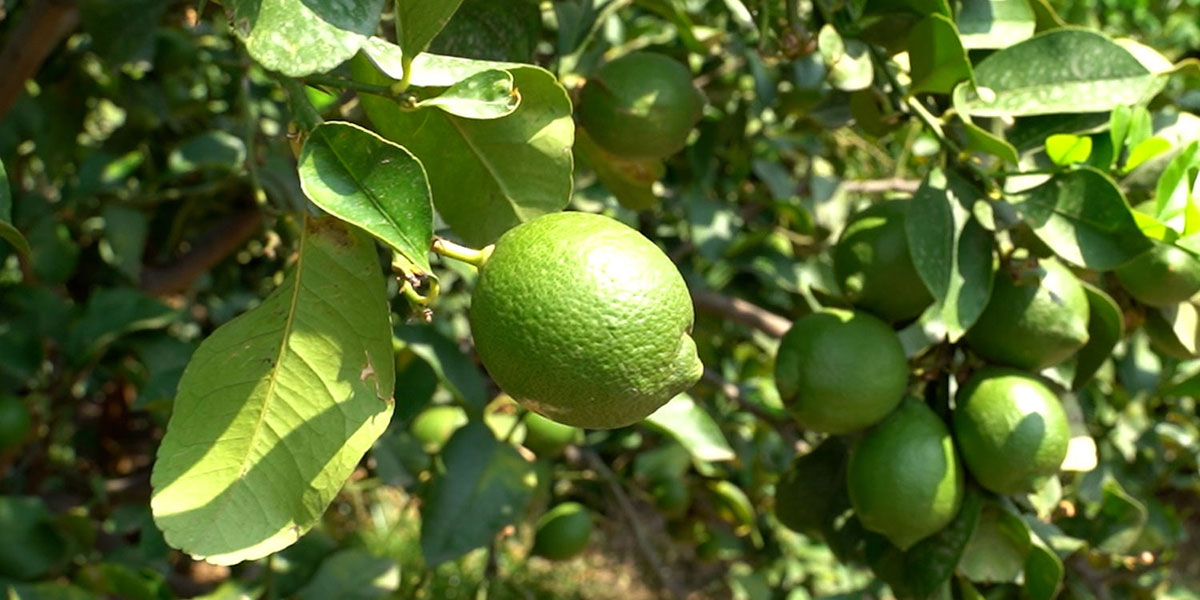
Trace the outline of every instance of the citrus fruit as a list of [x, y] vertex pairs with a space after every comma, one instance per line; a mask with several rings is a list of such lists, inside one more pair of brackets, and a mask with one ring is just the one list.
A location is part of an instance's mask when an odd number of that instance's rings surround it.
[[864, 436], [852, 451], [847, 469], [847, 486], [851, 504], [861, 524], [867, 529], [882, 534], [904, 551], [946, 526], [958, 513], [964, 492], [964, 480], [949, 431], [941, 419], [924, 403], [907, 397], [897, 410]]
[[967, 343], [977, 354], [990, 361], [1029, 370], [1040, 370], [1062, 362], [1084, 346], [1088, 340], [1089, 303], [1083, 287], [1068, 269], [1055, 260], [1041, 260], [1036, 266], [1018, 269], [1015, 273], [1003, 268], [995, 274], [991, 296], [983, 312], [965, 336]]
[[480, 269], [469, 314], [476, 349], [483, 364], [501, 389], [530, 409], [562, 424], [603, 430], [636, 423], [699, 380], [703, 369], [690, 333], [694, 315], [689, 292], [676, 267], [660, 249], [634, 229], [604, 216], [575, 212], [544, 215], [507, 231], [496, 243], [493, 252]]
[[457, 429], [467, 424], [468, 418], [465, 412], [461, 407], [452, 405], [436, 405], [427, 408], [415, 417], [410, 426], [410, 432], [423, 446], [429, 452], [437, 452], [449, 439]]
[[584, 506], [574, 502], [566, 502], [556, 506], [542, 516], [537, 523], [532, 554], [553, 560], [566, 560], [579, 554], [587, 547], [593, 527], [590, 515]]
[[1066, 455], [1070, 434], [1066, 415], [1056, 395], [1036, 377], [1015, 369], [985, 368], [974, 373], [958, 392], [953, 417], [953, 429], [962, 455], [968, 469], [984, 488], [1000, 494], [1030, 493], [1038, 488], [1042, 480], [1057, 473]]
[[1128, 293], [1141, 303], [1156, 307], [1165, 307], [1185, 301], [1200, 291], [1200, 260], [1186, 251], [1174, 245], [1163, 243], [1156, 243], [1153, 247], [1115, 270], [1115, 276]]
[[905, 226], [905, 217], [909, 204], [907, 200], [894, 200], [873, 205], [857, 213], [851, 218], [833, 250], [833, 266], [836, 279], [846, 298], [856, 306], [892, 323], [908, 320], [916, 317], [933, 302], [933, 298], [921, 281], [911, 259]]
[[609, 152], [627, 158], [661, 158], [678, 152], [685, 145], [688, 134], [700, 117], [703, 99], [693, 85], [689, 71], [684, 65], [664, 55], [639, 51], [624, 55], [601, 66], [581, 90], [577, 118], [594, 141]]
[[526, 429], [524, 445], [539, 456], [546, 457], [556, 455], [571, 444], [579, 442], [582, 438], [582, 432], [579, 428], [561, 424], [534, 413], [528, 413], [524, 421]]
[[816, 431], [839, 434], [860, 430], [877, 422], [894, 409], [901, 399], [907, 384], [908, 368], [903, 349], [895, 333], [886, 323], [867, 313], [837, 309], [827, 309], [799, 318], [781, 340], [775, 364], [776, 386], [786, 406], [800, 424]]
[[22, 400], [14, 396], [0, 395], [0, 453], [17, 448], [24, 442], [32, 428], [32, 416]]

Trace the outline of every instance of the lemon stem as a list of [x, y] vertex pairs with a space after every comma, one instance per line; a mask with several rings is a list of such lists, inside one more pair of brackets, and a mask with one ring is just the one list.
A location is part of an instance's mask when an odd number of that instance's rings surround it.
[[463, 246], [439, 237], [435, 237], [432, 245], [432, 249], [436, 254], [470, 264], [478, 268], [482, 267], [492, 253], [494, 246], [490, 245], [478, 250]]

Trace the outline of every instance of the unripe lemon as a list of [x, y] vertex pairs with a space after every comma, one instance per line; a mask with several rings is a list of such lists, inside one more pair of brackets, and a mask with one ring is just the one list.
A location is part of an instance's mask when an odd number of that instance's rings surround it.
[[1156, 307], [1166, 307], [1186, 301], [1200, 290], [1200, 260], [1188, 252], [1172, 244], [1155, 243], [1154, 247], [1114, 270], [1116, 277], [1123, 287], [1137, 300], [1143, 304]]
[[469, 315], [475, 346], [482, 363], [500, 387], [527, 408], [565, 425], [602, 429], [622, 427], [643, 419], [676, 395], [691, 387], [704, 371], [690, 334], [694, 313], [688, 290], [677, 268], [660, 249], [634, 229], [604, 216], [575, 212], [544, 215], [507, 231], [496, 243], [494, 250], [480, 269]]
[[678, 152], [684, 145], [690, 131], [700, 117], [703, 99], [693, 85], [690, 73], [684, 65], [666, 56], [649, 52], [632, 52], [602, 65], [581, 90], [578, 111], [579, 121], [594, 141], [609, 152], [625, 158], [661, 158]]
[[995, 275], [991, 296], [983, 312], [965, 336], [966, 341], [975, 352], [989, 361], [1029, 370], [1040, 370], [1064, 361], [1085, 345], [1089, 338], [1088, 330], [1089, 306], [1084, 288], [1070, 271], [1055, 260], [1040, 260], [1038, 266], [1012, 273], [1002, 268]]
[[800, 424], [816, 431], [839, 434], [857, 431], [878, 422], [899, 404], [907, 385], [908, 367], [902, 346], [894, 331], [884, 322], [866, 313], [836, 309], [827, 309], [799, 318], [781, 340], [775, 364], [776, 386], [786, 406]]
[[912, 262], [905, 225], [905, 218], [910, 202], [905, 200], [894, 200], [873, 205], [855, 214], [850, 220], [833, 250], [833, 266], [836, 279], [846, 297], [856, 306], [892, 323], [909, 320], [918, 316], [933, 302], [933, 298], [922, 282]]
[[32, 416], [22, 400], [14, 396], [0, 395], [0, 454], [15, 449], [22, 445], [32, 429]]
[[847, 482], [851, 504], [859, 520], [866, 529], [882, 534], [903, 551], [923, 539], [939, 531], [952, 521], [959, 510], [964, 492], [964, 480], [949, 431], [941, 419], [924, 403], [908, 397], [896, 411], [863, 437], [852, 451], [847, 469]]
[[541, 457], [548, 457], [556, 455], [561, 452], [569, 445], [581, 441], [584, 433], [578, 428], [561, 424], [544, 417], [536, 413], [528, 413], [525, 418], [526, 433], [523, 445]]
[[578, 555], [585, 549], [590, 539], [593, 527], [590, 515], [584, 506], [574, 502], [566, 502], [558, 505], [542, 516], [537, 523], [534, 543], [531, 554], [554, 560], [565, 560]]
[[1067, 417], [1056, 395], [1035, 376], [1014, 369], [986, 368], [977, 371], [957, 393], [953, 421], [955, 436], [968, 469], [983, 487], [1000, 494], [1034, 493], [1044, 479], [1057, 473], [1066, 455], [1070, 437]]
[[468, 423], [468, 417], [466, 413], [461, 407], [453, 405], [435, 405], [425, 409], [414, 418], [410, 426], [410, 432], [423, 446], [429, 452], [436, 452], [442, 448], [456, 430]]

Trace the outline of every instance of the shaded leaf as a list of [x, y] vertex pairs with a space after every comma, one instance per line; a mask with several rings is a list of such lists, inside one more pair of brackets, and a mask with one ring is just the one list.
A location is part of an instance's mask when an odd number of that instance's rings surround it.
[[965, 150], [985, 153], [999, 158], [1010, 165], [1017, 165], [1020, 161], [1017, 151], [1012, 144], [1002, 137], [996, 135], [968, 121], [964, 121], [962, 125], [966, 139]]
[[426, 50], [431, 42], [446, 25], [462, 3], [462, 0], [444, 0], [440, 1], [416, 0], [396, 0], [397, 26], [399, 46], [405, 54], [415, 55]]
[[661, 159], [627, 159], [613, 155], [599, 146], [587, 135], [586, 130], [579, 128], [576, 132], [574, 149], [577, 157], [593, 169], [598, 179], [623, 206], [635, 211], [647, 210], [657, 205], [659, 200], [653, 189], [653, 185], [665, 174], [665, 166]]
[[[452, 339], [444, 336], [431, 326], [415, 325], [402, 325], [395, 328], [394, 333], [397, 340], [402, 343], [403, 348], [412, 352], [428, 364], [451, 393], [461, 402], [473, 416], [482, 416], [484, 408], [489, 401], [484, 378], [478, 367], [458, 346]], [[411, 411], [411, 407], [403, 407], [402, 412]]]
[[179, 318], [180, 312], [137, 290], [129, 288], [110, 288], [97, 291], [89, 298], [82, 317], [71, 328], [67, 344], [68, 354], [75, 364], [81, 364], [101, 351], [119, 337], [137, 331], [162, 328]]
[[956, 83], [972, 78], [972, 71], [966, 52], [952, 21], [942, 14], [931, 14], [916, 25], [909, 35], [909, 51], [912, 83], [910, 87], [910, 93], [930, 92], [937, 93], [951, 93]]
[[1030, 530], [1029, 534], [1031, 545], [1024, 568], [1025, 581], [1024, 585], [1026, 592], [1031, 600], [1051, 600], [1056, 597], [1063, 583], [1064, 567], [1062, 561], [1050, 546], [1034, 532]]
[[1151, 242], [1140, 230], [1122, 193], [1106, 175], [1090, 167], [1075, 170], [1057, 174], [1050, 180], [1014, 200], [1013, 206], [1040, 239], [1060, 257], [1074, 264], [1096, 270], [1111, 270], [1150, 248]]
[[688, 395], [680, 394], [643, 420], [645, 424], [675, 439], [686, 448], [695, 460], [705, 462], [733, 460], [736, 456], [718, 425], [709, 414]]
[[422, 164], [406, 149], [354, 124], [343, 122], [325, 122], [311, 132], [300, 155], [298, 168], [302, 190], [312, 202], [327, 212], [372, 234], [426, 273], [431, 273], [428, 255], [433, 235], [433, 220], [431, 195]]
[[68, 558], [67, 540], [51, 524], [52, 516], [49, 509], [40, 498], [19, 496], [0, 496], [0, 529], [5, 533], [0, 538], [0, 577], [10, 577], [18, 579], [32, 579], [44, 576], [65, 564]]
[[246, 158], [246, 148], [242, 139], [223, 131], [213, 131], [188, 138], [173, 150], [168, 157], [168, 167], [171, 172], [177, 175], [208, 169], [230, 171], [236, 171], [241, 169]]
[[354, 55], [376, 29], [384, 4], [384, 0], [365, 0], [358, 2], [344, 2], [337, 0], [232, 0], [232, 29], [245, 44], [250, 55], [265, 68], [292, 77], [297, 77], [329, 71]]
[[28, 258], [31, 252], [29, 244], [21, 234], [12, 224], [12, 203], [10, 185], [4, 164], [0, 160], [0, 238], [8, 242], [19, 252]]
[[845, 473], [849, 452], [844, 440], [831, 436], [807, 453], [796, 457], [775, 486], [775, 514], [783, 525], [811, 536], [817, 536], [830, 527], [833, 521], [849, 501]]
[[980, 494], [972, 488], [968, 488], [958, 515], [942, 530], [916, 544], [906, 552], [902, 552], [890, 544], [886, 544], [873, 556], [867, 556], [873, 570], [892, 587], [900, 597], [913, 598], [929, 598], [947, 583], [958, 565], [980, 519], [983, 502]]
[[278, 289], [257, 307], [220, 327], [199, 346], [182, 377], [173, 412], [157, 456], [151, 480], [154, 518], [169, 544], [215, 564], [230, 564], [259, 558], [290, 545], [314, 525], [371, 444], [385, 430], [392, 413], [393, 360], [384, 283], [370, 238], [337, 220], [305, 218], [295, 265]]
[[465, 0], [454, 16], [429, 46], [428, 51], [438, 54], [488, 60], [512, 61], [528, 63], [535, 62], [536, 50], [542, 28], [541, 12], [537, 3], [528, 1], [498, 2], [491, 0]]
[[957, 16], [957, 27], [964, 47], [971, 49], [991, 49], [1004, 48], [1030, 37], [1035, 33], [1036, 17], [1027, 0], [963, 0], [962, 6]]
[[105, 228], [105, 234], [99, 246], [100, 256], [108, 263], [116, 267], [132, 281], [138, 281], [140, 276], [144, 251], [149, 225], [147, 217], [139, 210], [117, 204], [106, 204], [102, 210]]
[[1076, 363], [1071, 385], [1072, 389], [1081, 389], [1109, 357], [1116, 345], [1124, 336], [1124, 317], [1118, 305], [1109, 295], [1099, 288], [1085, 281], [1080, 281], [1087, 295], [1089, 305], [1088, 336], [1088, 343], [1075, 354]]
[[497, 441], [488, 426], [480, 421], [473, 421], [455, 432], [441, 452], [445, 468], [434, 480], [425, 498], [421, 529], [421, 545], [426, 564], [431, 567], [459, 557], [473, 549], [487, 545], [502, 528], [516, 521], [525, 509], [537, 484], [535, 469], [511, 447]]
[[964, 551], [958, 569], [969, 580], [981, 583], [1008, 583], [1017, 581], [1023, 570], [1030, 546], [1029, 533], [1026, 525], [1021, 519], [991, 502], [984, 504], [978, 523]]
[[387, 596], [398, 590], [400, 583], [400, 566], [389, 558], [377, 557], [357, 548], [346, 548], [326, 557], [310, 582], [300, 590], [296, 597], [302, 600], [323, 600], [331, 598], [350, 600], [370, 600]]

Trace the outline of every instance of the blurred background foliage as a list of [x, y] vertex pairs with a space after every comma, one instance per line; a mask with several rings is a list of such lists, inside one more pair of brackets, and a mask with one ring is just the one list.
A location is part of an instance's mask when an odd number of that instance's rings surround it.
[[[863, 567], [840, 561], [824, 543], [779, 526], [771, 511], [774, 484], [795, 455], [820, 441], [786, 419], [770, 377], [776, 338], [727, 317], [699, 298], [694, 336], [709, 372], [691, 394], [723, 435], [665, 431], [651, 424], [593, 433], [560, 455], [543, 452], [536, 463], [539, 484], [527, 518], [487, 548], [429, 570], [420, 556], [418, 506], [441, 456], [409, 428], [426, 405], [448, 404], [466, 393], [483, 397], [498, 435], [522, 441], [516, 409], [488, 381], [470, 353], [465, 316], [473, 270], [454, 262], [437, 263], [443, 290], [431, 325], [415, 319], [398, 327], [397, 416], [316, 530], [276, 557], [231, 568], [210, 566], [169, 550], [149, 516], [149, 468], [181, 371], [203, 335], [260, 301], [281, 279], [293, 232], [279, 216], [304, 204], [296, 179], [286, 96], [273, 77], [250, 60], [217, 3], [149, 0], [79, 0], [62, 39], [0, 119], [0, 153], [13, 197], [13, 222], [35, 250], [27, 263], [0, 240], [0, 394], [20, 396], [34, 415], [31, 434], [0, 454], [0, 582], [19, 598], [357, 597], [494, 598], [654, 598], [661, 587], [689, 597], [784, 598], [888, 596], [887, 587]], [[817, 23], [821, 7], [781, 0], [560, 0], [552, 2], [467, 0], [431, 50], [476, 58], [534, 62], [553, 70], [571, 90], [609, 52], [645, 47], [687, 61], [709, 103], [687, 150], [669, 159], [648, 207], [623, 205], [584, 160], [577, 170], [572, 208], [607, 212], [660, 241], [700, 296], [716, 290], [794, 319], [832, 287], [827, 249], [850, 212], [877, 197], [908, 193], [939, 156], [938, 142], [917, 123], [884, 114], [873, 122], [854, 108], [873, 99], [832, 88], [809, 29], [795, 30], [784, 17], [790, 5]], [[1058, 514], [1066, 545], [1086, 539], [1090, 549], [1069, 559], [1066, 592], [1070, 597], [1193, 598], [1200, 587], [1200, 480], [1196, 473], [1200, 440], [1195, 401], [1200, 362], [1165, 359], [1136, 331], [1074, 404], [1098, 446], [1099, 468], [1070, 476], [1037, 509]], [[1069, 0], [1053, 3], [1066, 21], [1143, 41], [1176, 61], [1200, 53], [1200, 0]], [[533, 521], [548, 504], [570, 499], [592, 508], [599, 531], [583, 556], [560, 564], [529, 557]], [[1180, 111], [1200, 112], [1200, 81], [1176, 76], [1150, 108], [1159, 123]], [[0, 42], [7, 44], [47, 8], [35, 0], [0, 1]], [[326, 116], [362, 120], [356, 99], [310, 87], [310, 99]], [[402, 300], [394, 301], [398, 324], [411, 315]], [[999, 584], [988, 597], [1010, 597], [1015, 588]], [[703, 444], [716, 444], [720, 460], [704, 459]]]

